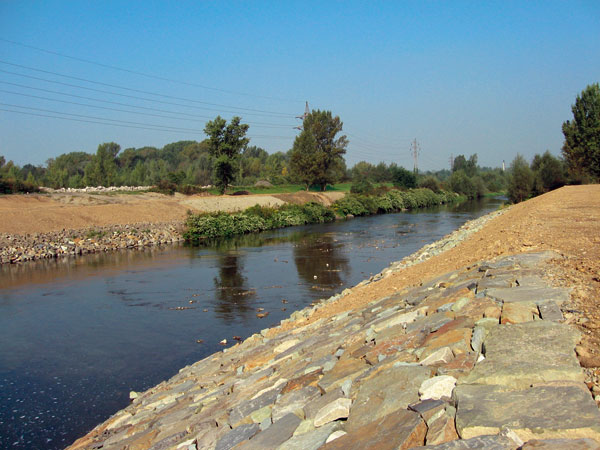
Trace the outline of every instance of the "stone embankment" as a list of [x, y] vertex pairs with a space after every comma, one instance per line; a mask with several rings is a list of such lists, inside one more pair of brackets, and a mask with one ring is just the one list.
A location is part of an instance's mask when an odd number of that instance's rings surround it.
[[102, 193], [121, 192], [125, 192], [146, 191], [153, 188], [153, 186], [111, 186], [107, 187], [101, 186], [96, 187], [74, 188], [63, 188], [55, 189], [47, 187], [40, 187], [40, 192], [51, 193]]
[[[132, 393], [132, 404], [73, 444], [72, 449], [302, 449], [392, 449], [421, 447], [441, 449], [491, 448], [496, 449], [600, 449], [600, 415], [574, 351], [581, 334], [565, 322], [560, 306], [569, 301], [570, 289], [553, 287], [547, 280], [551, 262], [562, 257], [549, 251], [513, 255], [472, 265], [376, 300], [363, 307], [318, 320], [310, 320], [321, 305], [296, 312], [279, 327], [262, 331], [235, 345], [183, 369], [176, 376], [141, 394]], [[323, 303], [340, 301], [340, 294]], [[386, 270], [401, 270], [402, 263]], [[435, 245], [420, 253], [436, 251]]]
[[182, 224], [178, 222], [171, 222], [167, 223], [140, 223], [129, 225], [119, 225], [76, 230], [67, 230], [45, 233], [36, 233], [23, 235], [9, 234], [0, 234], [0, 264], [18, 263], [40, 259], [46, 259], [67, 256], [77, 256], [92, 253], [114, 251], [114, 250], [142, 248], [157, 245], [169, 244], [183, 241], [182, 232]]

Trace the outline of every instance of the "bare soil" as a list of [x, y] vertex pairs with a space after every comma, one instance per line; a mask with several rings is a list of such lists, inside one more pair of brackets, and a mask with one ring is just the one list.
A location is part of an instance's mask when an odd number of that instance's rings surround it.
[[158, 223], [184, 220], [188, 209], [194, 212], [237, 211], [259, 204], [263, 206], [277, 206], [287, 202], [300, 203], [315, 201], [328, 205], [345, 194], [338, 192], [316, 193], [299, 192], [273, 195], [260, 194], [241, 196], [208, 196], [202, 195], [186, 196], [179, 194], [168, 196], [156, 193], [128, 194], [96, 194], [70, 193], [0, 196], [0, 233], [22, 234], [40, 233], [65, 229], [79, 229], [97, 226], [122, 225], [142, 222], [151, 223]]

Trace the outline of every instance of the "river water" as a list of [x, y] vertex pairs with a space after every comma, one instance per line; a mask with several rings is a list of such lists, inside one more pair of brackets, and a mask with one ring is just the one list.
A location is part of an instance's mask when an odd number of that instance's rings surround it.
[[[0, 267], [0, 448], [63, 448], [126, 405], [130, 390], [142, 391], [177, 373], [179, 369], [224, 348], [218, 343], [223, 339], [235, 344], [234, 335], [244, 338], [262, 329], [275, 325], [294, 311], [342, 291], [454, 230], [467, 221], [496, 209], [502, 201], [497, 199], [484, 200], [405, 213], [374, 216], [327, 224], [290, 228], [218, 241], [203, 247], [174, 246], [27, 263], [19, 266], [5, 265]], [[257, 313], [268, 313], [266, 317], [258, 318]]]

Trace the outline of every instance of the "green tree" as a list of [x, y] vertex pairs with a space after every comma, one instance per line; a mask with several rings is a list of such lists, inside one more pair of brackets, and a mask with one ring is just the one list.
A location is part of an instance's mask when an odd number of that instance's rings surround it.
[[120, 146], [113, 142], [108, 143], [99, 144], [96, 154], [85, 168], [85, 181], [88, 186], [111, 186], [115, 184], [117, 177], [117, 166], [116, 157], [120, 150]]
[[223, 195], [227, 187], [235, 178], [239, 156], [242, 149], [248, 144], [249, 140], [245, 135], [249, 127], [247, 124], [241, 124], [241, 118], [236, 116], [232, 118], [228, 126], [227, 121], [218, 115], [213, 121], [209, 121], [206, 125], [204, 131], [208, 137], [210, 154], [215, 157], [214, 170], [215, 184]]
[[542, 155], [536, 154], [531, 164], [531, 168], [534, 173], [534, 194], [538, 195], [563, 186], [566, 182], [564, 166], [563, 162], [551, 155], [549, 151], [547, 151]]
[[562, 129], [565, 139], [562, 149], [563, 154], [571, 172], [590, 175], [596, 179], [600, 178], [600, 85], [596, 83], [586, 87], [577, 97], [574, 105], [572, 105], [573, 121], [568, 120], [562, 124]]
[[327, 184], [335, 182], [345, 169], [345, 162], [343, 156], [346, 152], [348, 141], [345, 135], [337, 136], [342, 130], [343, 124], [338, 116], [333, 117], [331, 111], [314, 110], [303, 120], [303, 130], [296, 138], [291, 153], [290, 168], [297, 179], [304, 183], [307, 190], [311, 184], [318, 184], [323, 192]]
[[528, 163], [522, 155], [518, 154], [511, 163], [510, 170], [510, 179], [508, 189], [508, 195], [510, 200], [515, 203], [520, 202], [529, 198], [532, 192], [534, 179], [533, 173], [530, 168]]
[[395, 186], [407, 189], [411, 189], [416, 187], [416, 175], [412, 172], [400, 166], [396, 166], [393, 170], [392, 180]]

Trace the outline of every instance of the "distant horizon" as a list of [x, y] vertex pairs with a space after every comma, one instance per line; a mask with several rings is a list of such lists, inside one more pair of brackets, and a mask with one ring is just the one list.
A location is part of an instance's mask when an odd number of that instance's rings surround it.
[[45, 165], [47, 159], [75, 151], [94, 153], [100, 143], [113, 141], [125, 148], [157, 147], [183, 140], [202, 141], [204, 124], [218, 115], [228, 119], [237, 114], [249, 125], [250, 143], [273, 153], [291, 149], [307, 100], [311, 109], [329, 110], [341, 119], [350, 142], [345, 158], [349, 168], [360, 161], [414, 167], [409, 145], [415, 138], [420, 145], [419, 167], [421, 171], [450, 169], [450, 156], [477, 154], [481, 167], [507, 167], [518, 153], [530, 161], [535, 154], [561, 155], [563, 122], [572, 118], [571, 107], [577, 95], [600, 77], [600, 3], [592, 1], [568, 2], [419, 2], [366, 4], [359, 2], [210, 3], [150, 1], [142, 4], [108, 1], [96, 4], [47, 1], [0, 2], [0, 154], [19, 165]]

